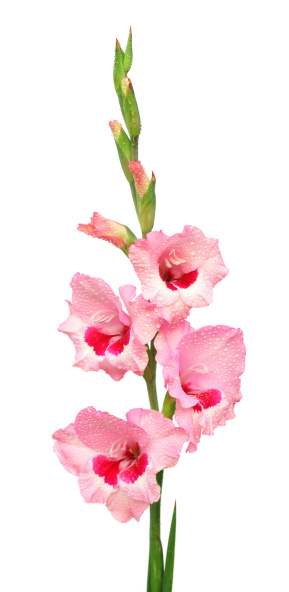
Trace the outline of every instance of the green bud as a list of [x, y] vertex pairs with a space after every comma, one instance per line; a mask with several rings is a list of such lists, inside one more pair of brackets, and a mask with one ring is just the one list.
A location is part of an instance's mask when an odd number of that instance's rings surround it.
[[125, 75], [124, 69], [123, 65], [124, 53], [117, 39], [116, 38], [115, 56], [113, 74], [114, 83], [115, 89], [118, 95], [121, 93], [121, 82]]
[[144, 238], [146, 237], [147, 233], [151, 231], [154, 225], [155, 214], [156, 204], [156, 198], [155, 189], [156, 179], [154, 173], [152, 173], [152, 177], [148, 188], [146, 193], [141, 200], [139, 207], [139, 220], [142, 232]]
[[130, 184], [133, 180], [133, 175], [131, 170], [129, 166], [132, 156], [131, 142], [125, 131], [123, 129], [121, 124], [115, 120], [109, 123], [111, 129], [114, 137], [120, 161], [124, 174]]
[[139, 136], [141, 131], [141, 124], [139, 111], [132, 84], [129, 78], [125, 77], [121, 82], [122, 93], [123, 99], [123, 106], [125, 122], [131, 138]]
[[162, 410], [162, 414], [166, 417], [170, 419], [172, 419], [173, 416], [175, 412], [176, 404], [176, 399], [170, 396], [168, 392], [167, 392], [164, 400]]
[[123, 65], [125, 73], [125, 77], [126, 76], [132, 65], [133, 58], [132, 41], [132, 31], [130, 27], [130, 30], [127, 44], [125, 52], [123, 61]]

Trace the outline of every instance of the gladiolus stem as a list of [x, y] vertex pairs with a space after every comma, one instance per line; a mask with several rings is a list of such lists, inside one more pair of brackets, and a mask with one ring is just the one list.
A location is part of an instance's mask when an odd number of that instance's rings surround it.
[[[147, 585], [147, 592], [161, 592], [162, 590], [164, 568], [163, 557], [163, 553], [160, 532], [160, 522], [161, 500], [161, 496], [159, 501], [150, 505], [150, 531], [149, 538], [150, 542]], [[157, 481], [162, 489], [163, 471], [160, 471], [157, 475]]]
[[150, 404], [151, 409], [159, 411], [156, 384], [156, 370], [157, 364], [155, 359], [156, 351], [152, 340], [150, 349], [148, 346], [148, 354], [149, 360], [146, 368], [144, 372], [143, 376], [146, 382]]
[[137, 216], [138, 216], [138, 209], [137, 198], [135, 185], [134, 180], [130, 183], [131, 194], [132, 194], [133, 201]]
[[138, 161], [138, 143], [139, 137], [133, 137], [131, 138], [132, 156], [132, 160], [133, 162]]
[[[148, 568], [147, 592], [161, 592], [162, 588], [164, 568], [162, 544], [161, 541], [160, 522], [161, 500], [161, 491], [159, 501], [150, 505], [149, 559]], [[159, 411], [156, 386], [156, 366], [157, 366], [155, 358], [156, 354], [156, 349], [152, 340], [148, 353], [149, 359], [148, 364], [143, 375], [146, 381], [150, 404], [151, 409]], [[163, 471], [160, 471], [156, 477], [158, 483], [162, 491]]]

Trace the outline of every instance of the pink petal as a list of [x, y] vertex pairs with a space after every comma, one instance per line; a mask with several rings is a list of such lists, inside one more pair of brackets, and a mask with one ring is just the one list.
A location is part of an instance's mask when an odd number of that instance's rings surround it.
[[73, 424], [69, 424], [65, 429], [61, 429], [55, 432], [51, 437], [56, 441], [54, 445], [54, 450], [64, 468], [69, 472], [75, 475], [79, 475], [84, 468], [88, 459], [92, 457], [93, 451], [80, 440], [76, 434]]
[[84, 471], [81, 472], [78, 479], [78, 483], [81, 495], [86, 503], [99, 503], [103, 504], [106, 503], [113, 490], [112, 486], [104, 482], [104, 478], [96, 475], [92, 469], [92, 458], [87, 464]]
[[133, 331], [130, 331], [130, 339], [128, 344], [123, 349], [123, 351], [116, 355], [116, 345], [111, 354], [111, 348], [108, 348], [106, 356], [107, 360], [113, 365], [117, 366], [119, 369], [124, 371], [124, 373], [130, 370], [137, 374], [141, 376], [146, 368], [148, 361], [147, 349], [134, 335]]
[[[130, 322], [128, 315], [122, 310], [120, 301], [108, 284], [99, 278], [95, 278], [82, 274], [76, 273], [72, 279], [71, 283], [72, 291], [72, 305], [76, 315], [81, 318], [89, 324], [91, 324], [91, 319], [97, 321], [101, 327], [102, 318], [105, 318], [105, 327], [110, 329], [110, 332], [115, 334], [121, 332], [123, 323], [129, 326]], [[110, 321], [106, 320], [111, 317]]]
[[132, 440], [138, 443], [141, 448], [144, 446], [147, 440], [147, 436], [145, 432], [142, 428], [132, 425], [105, 412], [97, 411], [91, 406], [79, 412], [74, 423], [74, 427], [79, 439], [93, 450], [100, 453], [108, 453], [112, 445], [118, 440]]
[[119, 485], [121, 490], [127, 494], [129, 498], [137, 501], [141, 501], [150, 504], [155, 502], [159, 500], [160, 496], [160, 487], [157, 483], [155, 474], [155, 470], [152, 471], [148, 466], [145, 471], [137, 480], [132, 483], [124, 481], [119, 480]]
[[141, 343], [145, 344], [151, 341], [154, 337], [161, 324], [161, 316], [157, 307], [145, 300], [141, 294], [136, 298], [136, 288], [130, 285], [120, 286], [119, 290], [121, 297], [124, 302], [132, 321], [132, 328], [134, 333]]
[[[217, 388], [225, 393], [228, 400], [234, 399], [239, 400], [240, 381], [239, 377], [243, 373], [245, 365], [245, 349], [242, 330], [220, 325], [214, 327], [210, 326], [204, 327], [183, 338], [179, 346], [180, 374], [181, 382], [186, 383], [190, 380], [194, 386], [198, 386], [200, 390], [207, 390], [213, 388]], [[203, 370], [198, 370], [203, 367]]]
[[119, 490], [111, 494], [106, 504], [108, 509], [116, 520], [122, 523], [126, 523], [133, 518], [139, 521], [144, 511], [148, 508], [149, 504], [142, 501], [133, 500], [126, 495], [123, 491]]
[[182, 338], [186, 335], [190, 333], [194, 332], [194, 330], [187, 321], [183, 320], [178, 323], [179, 324], [171, 325], [170, 323], [164, 322], [154, 342], [155, 347], [157, 351], [156, 359], [158, 363], [164, 366], [166, 365], [174, 352], [177, 348]]
[[189, 444], [187, 448], [187, 452], [193, 452], [197, 450], [197, 446], [201, 438], [202, 428], [199, 422], [199, 413], [194, 412], [193, 408], [188, 409], [184, 409], [181, 405], [178, 399], [176, 405], [175, 417], [177, 424], [185, 430], [188, 436]]
[[148, 439], [143, 451], [147, 453], [153, 464], [153, 468], [156, 473], [165, 468], [175, 466], [179, 458], [183, 444], [188, 439], [185, 431], [176, 427], [170, 419], [166, 418], [159, 412], [153, 410], [141, 409], [134, 409], [129, 411], [126, 415], [128, 421], [137, 425], [144, 429], [148, 436]]

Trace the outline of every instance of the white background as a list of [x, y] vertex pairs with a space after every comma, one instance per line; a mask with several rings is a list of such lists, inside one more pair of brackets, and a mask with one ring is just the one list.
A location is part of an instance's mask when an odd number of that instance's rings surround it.
[[[127, 182], [122, 175], [108, 121], [122, 118], [112, 80], [115, 37], [125, 46], [130, 24], [133, 28], [134, 63], [130, 74], [140, 109], [143, 127], [140, 143], [140, 158], [149, 175], [153, 169], [157, 179], [157, 212], [155, 228], [170, 234], [181, 231], [185, 224], [198, 225], [208, 236], [219, 238], [222, 255], [231, 273], [216, 287], [212, 306], [191, 312], [191, 322], [196, 328], [208, 324], [226, 324], [243, 328], [247, 350], [246, 372], [242, 381], [243, 400], [236, 407], [236, 419], [216, 431], [214, 438], [203, 437], [196, 454], [183, 454], [177, 468], [165, 472], [163, 504], [163, 539], [166, 543], [174, 498], [179, 506], [174, 591], [223, 592], [288, 591], [287, 557], [288, 531], [288, 314], [288, 50], [288, 3], [276, 0], [164, 2], [24, 1], [3, 0], [1, 11], [1, 253], [2, 303], [1, 341], [4, 383], [2, 388], [1, 421], [2, 530], [4, 549], [3, 591], [97, 591], [146, 592], [149, 512], [138, 523], [118, 524], [102, 505], [85, 505], [79, 493], [76, 478], [65, 472], [52, 451], [51, 433], [73, 421], [78, 411], [89, 404], [123, 418], [129, 408], [148, 405], [144, 380], [128, 373], [119, 384], [103, 373], [86, 373], [72, 367], [74, 348], [65, 335], [57, 333], [58, 324], [68, 316], [64, 300], [72, 295], [68, 284], [76, 271], [105, 279], [116, 291], [121, 284], [138, 282], [127, 258], [113, 246], [75, 231], [78, 223], [87, 223], [94, 210], [139, 232]], [[160, 398], [165, 393], [159, 372]]]

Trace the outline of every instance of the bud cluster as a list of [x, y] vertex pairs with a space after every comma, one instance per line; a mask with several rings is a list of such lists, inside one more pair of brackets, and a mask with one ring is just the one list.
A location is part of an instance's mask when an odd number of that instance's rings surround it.
[[115, 56], [113, 73], [114, 85], [118, 97], [121, 110], [128, 131], [129, 137], [119, 122], [115, 120], [109, 123], [111, 129], [113, 134], [117, 149], [121, 166], [125, 176], [130, 185], [135, 208], [142, 232], [142, 236], [145, 238], [148, 232], [152, 230], [154, 223], [156, 203], [155, 188], [156, 179], [153, 172], [151, 181], [147, 176], [138, 158], [138, 141], [141, 130], [141, 123], [139, 111], [132, 83], [130, 79], [127, 75], [132, 65], [133, 56], [132, 43], [132, 33], [131, 27], [125, 52], [122, 49], [118, 40], [116, 40]]

